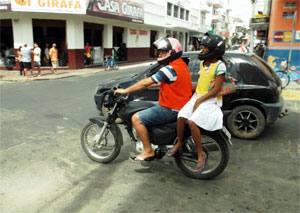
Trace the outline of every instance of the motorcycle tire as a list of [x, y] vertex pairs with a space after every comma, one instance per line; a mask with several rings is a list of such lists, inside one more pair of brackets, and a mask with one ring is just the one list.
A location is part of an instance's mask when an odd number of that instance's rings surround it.
[[[119, 135], [120, 130], [118, 126], [116, 125], [111, 125], [110, 128], [107, 128], [107, 131], [103, 138], [100, 144], [95, 147], [96, 146], [95, 142], [96, 142], [95, 138], [98, 132], [99, 133], [103, 125], [103, 123], [102, 123], [98, 125], [96, 123], [90, 122], [82, 129], [81, 136], [81, 145], [84, 151], [91, 160], [101, 163], [108, 163], [114, 160], [119, 154], [121, 149], [121, 145], [122, 143], [119, 137], [122, 137], [122, 135]], [[107, 155], [105, 155], [108, 143], [112, 144], [112, 149], [113, 150], [109, 151]], [[91, 144], [89, 140], [90, 135], [89, 135], [92, 130], [95, 134], [92, 139], [92, 143]], [[100, 153], [97, 152], [100, 151], [104, 151], [104, 154]], [[91, 146], [93, 147], [89, 147], [89, 144], [93, 145]], [[103, 141], [107, 143], [102, 143]], [[106, 140], [109, 139], [109, 141]]]
[[[209, 134], [203, 135], [202, 133], [202, 146], [207, 156], [206, 165], [202, 171], [198, 171], [194, 169], [186, 163], [188, 157], [189, 159], [189, 163], [192, 162], [192, 164], [196, 165], [197, 156], [194, 142], [190, 136], [185, 142], [182, 153], [176, 156], [175, 157], [175, 161], [177, 165], [182, 171], [185, 175], [192, 178], [205, 180], [214, 178], [222, 173], [226, 167], [228, 163], [229, 157], [229, 151], [228, 144], [220, 134]], [[219, 151], [220, 153], [218, 159], [214, 157], [212, 151]], [[215, 164], [213, 163], [216, 159], [217, 162]], [[211, 163], [212, 160], [212, 164]]]

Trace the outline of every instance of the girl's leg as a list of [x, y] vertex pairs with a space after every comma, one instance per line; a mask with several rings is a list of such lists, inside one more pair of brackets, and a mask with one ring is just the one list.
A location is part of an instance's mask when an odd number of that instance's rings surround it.
[[185, 124], [187, 119], [186, 119], [182, 117], [180, 117], [179, 119], [178, 117], [177, 124], [177, 141], [176, 143], [168, 153], [168, 156], [174, 156], [182, 146], [184, 142], [184, 140], [183, 142], [184, 136]]
[[196, 151], [198, 155], [198, 157], [196, 169], [198, 170], [202, 170], [204, 168], [206, 155], [204, 151], [203, 150], [201, 140], [201, 134], [200, 130], [196, 124], [193, 121], [189, 120], [188, 119], [188, 124], [191, 131], [191, 134], [196, 146]]

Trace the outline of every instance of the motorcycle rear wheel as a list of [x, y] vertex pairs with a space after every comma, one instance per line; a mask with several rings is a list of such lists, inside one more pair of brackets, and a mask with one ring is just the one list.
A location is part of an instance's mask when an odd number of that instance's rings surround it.
[[195, 149], [195, 145], [191, 136], [186, 140], [181, 154], [176, 156], [175, 159], [176, 163], [183, 173], [189, 177], [197, 179], [211, 179], [217, 176], [223, 172], [227, 165], [229, 158], [229, 149], [227, 144], [221, 136], [217, 134], [212, 134], [210, 135], [202, 135], [202, 145], [203, 149], [207, 155], [207, 161], [205, 168], [200, 172], [194, 169], [196, 165], [197, 155]]
[[99, 127], [96, 123], [90, 122], [82, 129], [81, 136], [81, 145], [84, 151], [90, 159], [100, 163], [108, 163], [112, 161], [119, 155], [121, 148], [121, 143], [118, 139], [116, 132], [111, 128], [106, 128], [106, 129], [102, 138], [99, 144], [96, 143], [97, 139], [102, 128], [104, 124], [102, 122]]

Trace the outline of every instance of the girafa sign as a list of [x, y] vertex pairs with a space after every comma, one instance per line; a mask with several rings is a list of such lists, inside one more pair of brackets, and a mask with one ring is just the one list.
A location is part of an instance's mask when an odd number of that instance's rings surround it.
[[64, 13], [85, 14], [86, 12], [86, 0], [13, 0], [11, 1], [12, 5], [12, 11], [22, 11], [39, 12], [43, 12]]

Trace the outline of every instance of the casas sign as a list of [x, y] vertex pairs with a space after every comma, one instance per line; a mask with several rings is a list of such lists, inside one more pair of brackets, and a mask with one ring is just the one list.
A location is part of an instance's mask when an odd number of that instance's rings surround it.
[[90, 14], [109, 18], [111, 17], [122, 20], [127, 20], [135, 22], [143, 23], [144, 17], [144, 13], [143, 4], [142, 4], [137, 0], [133, 1], [127, 0], [97, 0], [95, 1], [91, 1], [90, 0], [89, 5], [87, 10]]

